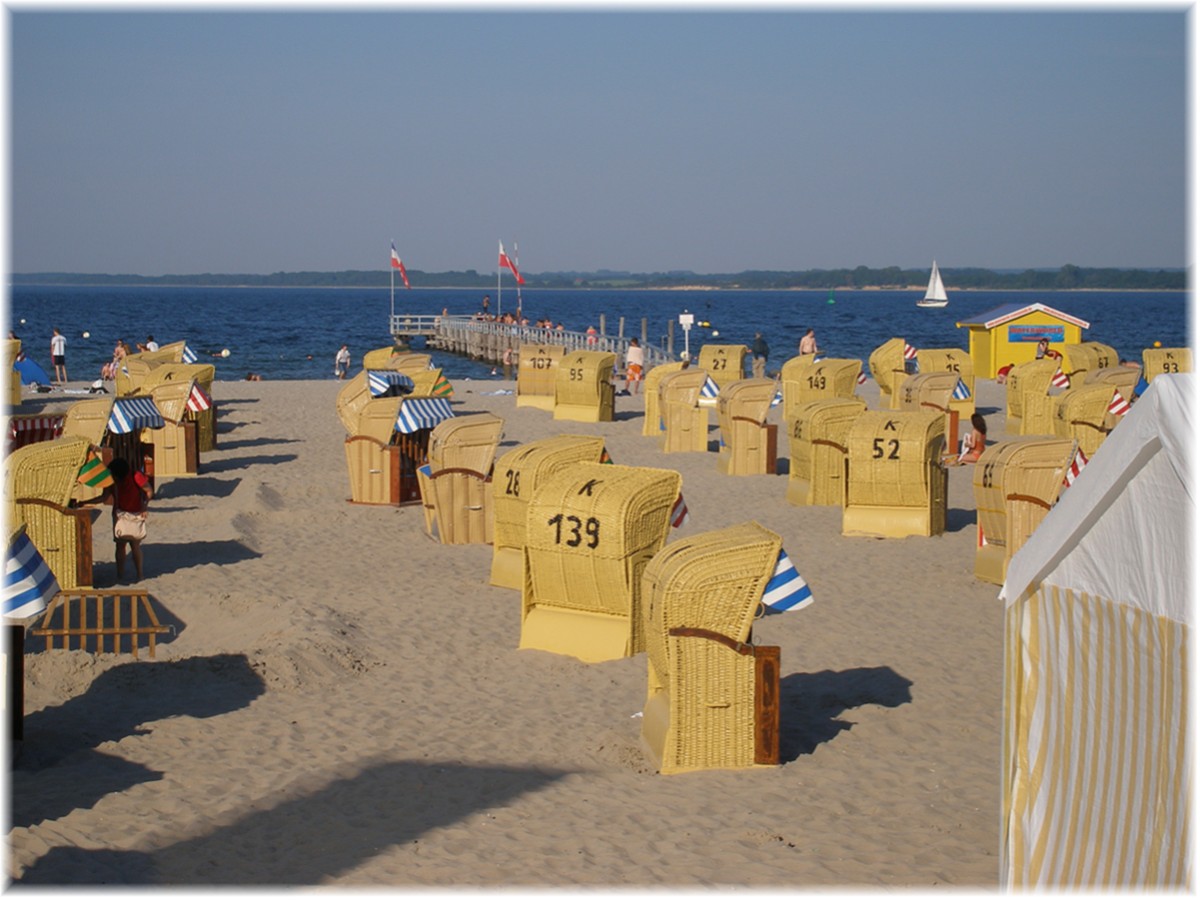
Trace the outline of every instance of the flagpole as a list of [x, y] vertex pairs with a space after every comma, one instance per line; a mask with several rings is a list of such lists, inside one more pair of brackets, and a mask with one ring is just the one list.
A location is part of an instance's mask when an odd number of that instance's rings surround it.
[[[518, 279], [516, 288], [517, 296], [517, 311], [516, 316], [518, 325], [520, 324], [522, 305], [520, 281]], [[514, 251], [513, 262], [519, 272], [519, 244], [514, 239]]]
[[[502, 266], [500, 266], [498, 260], [497, 285], [497, 298], [496, 319], [500, 319], [501, 309], [501, 288], [502, 290], [501, 274]], [[499, 261], [499, 256], [497, 258]]]
[[[389, 261], [389, 265], [391, 293], [391, 299], [390, 304], [391, 306], [389, 322], [389, 333], [391, 332], [392, 324], [395, 315], [394, 308], [394, 279], [395, 267], [390, 258]], [[392, 243], [392, 247], [394, 250], [394, 240]]]

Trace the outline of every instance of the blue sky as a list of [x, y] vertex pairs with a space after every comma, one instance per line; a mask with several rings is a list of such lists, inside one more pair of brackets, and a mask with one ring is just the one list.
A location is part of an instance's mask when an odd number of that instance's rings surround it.
[[165, 274], [386, 268], [392, 239], [410, 269], [495, 271], [497, 239], [518, 243], [522, 270], [732, 271], [867, 266], [1012, 268], [1058, 266], [1179, 267], [1188, 263], [1187, 18], [1183, 9], [1143, 13], [1091, 10], [824, 11], [787, 7], [750, 11], [368, 9], [362, 12], [188, 10], [96, 12], [10, 11], [10, 270]]

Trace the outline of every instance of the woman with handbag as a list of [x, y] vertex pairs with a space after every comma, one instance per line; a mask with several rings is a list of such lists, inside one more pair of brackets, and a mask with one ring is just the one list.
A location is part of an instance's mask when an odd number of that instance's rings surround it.
[[111, 492], [113, 511], [113, 532], [115, 544], [115, 557], [118, 582], [123, 580], [126, 546], [130, 548], [138, 581], [143, 577], [143, 557], [141, 544], [146, 534], [147, 506], [154, 493], [144, 472], [131, 470], [128, 462], [122, 458], [116, 458], [107, 466], [114, 479], [114, 484], [106, 490]]

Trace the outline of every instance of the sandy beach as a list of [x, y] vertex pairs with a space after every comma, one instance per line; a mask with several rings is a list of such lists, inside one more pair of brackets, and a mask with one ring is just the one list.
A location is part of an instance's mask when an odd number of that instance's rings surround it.
[[[152, 659], [45, 649], [41, 638], [27, 639], [24, 743], [11, 775], [7, 875], [15, 885], [349, 887], [402, 889], [522, 887], [997, 888], [998, 882], [1003, 623], [997, 588], [973, 577], [976, 532], [971, 467], [952, 468], [946, 534], [889, 540], [842, 536], [839, 507], [794, 507], [785, 500], [786, 476], [731, 477], [718, 472], [715, 453], [665, 454], [642, 431], [642, 397], [619, 396], [613, 423], [558, 423], [547, 411], [516, 407], [512, 381], [457, 381], [455, 413], [490, 411], [506, 420], [500, 451], [555, 433], [602, 434], [614, 462], [679, 470], [691, 519], [668, 540], [754, 519], [774, 532], [815, 595], [811, 607], [760, 620], [754, 640], [782, 648], [782, 766], [659, 776], [640, 747], [639, 728], [648, 672], [645, 655], [591, 665], [551, 653], [519, 649], [519, 593], [489, 585], [490, 545], [443, 546], [426, 537], [420, 508], [352, 506], [336, 400], [339, 381], [217, 381], [219, 449], [203, 455], [199, 477], [161, 480], [151, 510], [145, 581], [163, 621], [176, 626]], [[977, 387], [992, 439], [1003, 438], [1003, 387], [979, 378]], [[115, 584], [114, 549], [103, 518], [95, 531], [95, 584]], [[78, 396], [32, 399], [21, 412], [61, 409]], [[859, 389], [872, 409], [880, 404], [873, 380]]]

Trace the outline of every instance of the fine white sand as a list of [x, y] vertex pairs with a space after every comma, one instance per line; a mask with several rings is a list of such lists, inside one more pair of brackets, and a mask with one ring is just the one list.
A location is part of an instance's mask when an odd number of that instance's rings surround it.
[[[554, 887], [994, 888], [998, 885], [1002, 615], [996, 587], [974, 579], [975, 518], [970, 466], [951, 469], [948, 529], [944, 535], [889, 540], [841, 536], [841, 509], [788, 505], [785, 476], [730, 477], [717, 472], [716, 454], [665, 454], [642, 431], [642, 398], [618, 397], [616, 423], [572, 424], [490, 393], [513, 382], [458, 381], [455, 412], [492, 411], [506, 419], [501, 451], [552, 433], [601, 433], [615, 462], [680, 470], [692, 519], [670, 539], [752, 519], [775, 531], [816, 597], [809, 608], [760, 620], [754, 640], [782, 647], [782, 758], [779, 768], [657, 775], [640, 747], [638, 712], [647, 689], [645, 655], [591, 665], [546, 652], [518, 650], [520, 596], [488, 584], [490, 545], [442, 546], [425, 537], [421, 509], [352, 506], [335, 397], [340, 383], [330, 382], [216, 382], [220, 448], [203, 456], [199, 477], [160, 480], [145, 548], [146, 580], [162, 620], [177, 626], [152, 659], [45, 649], [41, 638], [27, 639], [25, 739], [12, 773], [7, 876], [20, 884], [137, 886]], [[112, 541], [102, 518], [95, 535], [96, 585], [115, 583]], [[1003, 435], [1003, 388], [978, 381], [993, 439]], [[21, 411], [58, 410], [77, 397], [57, 396]], [[878, 390], [872, 381], [860, 393], [877, 408]]]

